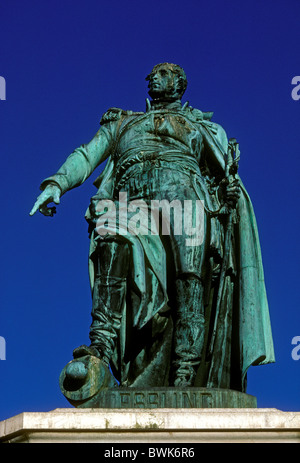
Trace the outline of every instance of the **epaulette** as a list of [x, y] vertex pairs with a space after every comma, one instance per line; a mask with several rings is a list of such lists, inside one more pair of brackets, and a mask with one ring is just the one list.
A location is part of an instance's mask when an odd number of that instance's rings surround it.
[[121, 117], [132, 116], [145, 114], [142, 112], [138, 112], [123, 110], [122, 109], [113, 107], [113, 108], [108, 109], [103, 115], [100, 121], [100, 125], [102, 125], [106, 123], [112, 122], [120, 120]]
[[195, 121], [199, 121], [206, 120], [210, 121], [213, 115], [213, 112], [204, 112], [198, 109], [193, 108], [190, 106], [189, 105], [186, 109], [189, 111], [190, 115]]

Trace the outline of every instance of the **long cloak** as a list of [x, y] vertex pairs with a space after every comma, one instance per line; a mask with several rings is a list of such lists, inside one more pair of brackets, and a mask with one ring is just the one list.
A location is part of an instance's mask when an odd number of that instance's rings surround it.
[[[235, 237], [232, 246], [232, 253], [236, 261], [236, 279], [226, 278], [223, 301], [221, 305], [214, 348], [211, 356], [204, 355], [198, 384], [202, 386], [217, 387], [226, 387], [245, 391], [247, 371], [251, 365], [260, 365], [275, 362], [272, 334], [257, 225], [252, 203], [246, 190], [241, 181], [241, 196], [238, 201], [237, 210], [240, 219], [235, 226]], [[161, 385], [167, 385], [172, 339], [172, 323], [170, 318], [164, 316], [168, 302], [165, 263], [165, 251], [158, 237], [128, 234], [124, 238], [131, 244], [132, 254], [132, 299], [124, 308], [124, 315], [120, 337], [113, 359], [113, 370], [122, 385], [138, 386], [145, 383], [151, 387], [151, 378], [161, 377]], [[227, 151], [227, 136], [217, 136], [213, 123], [203, 120], [198, 125], [204, 139], [207, 160], [223, 172], [225, 168], [225, 155]], [[113, 170], [113, 160], [109, 158], [105, 168], [96, 184], [99, 189], [96, 197], [112, 198], [114, 185]], [[93, 256], [99, 237], [94, 230], [91, 237], [89, 266], [91, 289], [94, 285], [94, 261]], [[215, 290], [211, 292], [208, 307], [210, 318], [210, 325], [215, 322], [214, 313]], [[136, 348], [134, 354], [127, 355], [129, 337], [135, 337]], [[142, 344], [145, 339], [152, 340], [152, 345], [148, 347]], [[209, 343], [210, 330], [208, 326], [205, 351]], [[86, 218], [90, 219], [88, 210]]]

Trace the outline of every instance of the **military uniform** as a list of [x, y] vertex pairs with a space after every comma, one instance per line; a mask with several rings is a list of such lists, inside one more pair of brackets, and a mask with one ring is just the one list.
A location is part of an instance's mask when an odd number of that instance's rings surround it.
[[[41, 186], [42, 190], [50, 183], [56, 183], [63, 193], [82, 184], [99, 165], [108, 158], [105, 169], [95, 183], [99, 190], [92, 199], [86, 217], [90, 225], [91, 240], [90, 259], [90, 274], [93, 297], [92, 323], [90, 332], [91, 344], [112, 367], [121, 384], [135, 386], [154, 386], [174, 384], [178, 386], [194, 385], [197, 371], [201, 361], [205, 361], [205, 347], [208, 341], [211, 310], [206, 308], [212, 304], [211, 286], [214, 274], [222, 257], [224, 228], [216, 213], [221, 207], [218, 194], [218, 186], [224, 175], [224, 155], [227, 149], [227, 137], [222, 127], [210, 120], [212, 115], [176, 102], [163, 107], [148, 106], [147, 112], [126, 111], [113, 107], [102, 116], [100, 129], [90, 143], [82, 145], [73, 152], [55, 175], [46, 179]], [[205, 210], [203, 217], [204, 240], [197, 246], [186, 246], [185, 235], [175, 235], [174, 230], [174, 219], [170, 224], [170, 234], [166, 236], [111, 236], [101, 237], [97, 232], [97, 204], [105, 198], [118, 202], [118, 195], [121, 191], [127, 193], [129, 201], [144, 200], [149, 206], [153, 200], [189, 200], [193, 202], [202, 200]], [[255, 362], [256, 354], [250, 348], [239, 353], [247, 357], [241, 361], [240, 377], [244, 377], [249, 364]], [[236, 253], [233, 249], [231, 263], [232, 274], [237, 275], [240, 265], [235, 262]], [[253, 214], [248, 196], [244, 191], [244, 204], [248, 204], [247, 214]], [[264, 320], [268, 320], [267, 305], [262, 301], [261, 308]], [[210, 385], [224, 387], [224, 380], [211, 381]], [[266, 338], [270, 337], [269, 321], [263, 324], [267, 332]], [[258, 241], [254, 228], [251, 232], [251, 240]], [[154, 360], [160, 356], [165, 356], [165, 363]], [[268, 352], [264, 358], [272, 359], [272, 352]], [[165, 365], [169, 364], [173, 362], [171, 372]], [[230, 387], [231, 378], [225, 380]], [[263, 341], [262, 351], [267, 351]]]

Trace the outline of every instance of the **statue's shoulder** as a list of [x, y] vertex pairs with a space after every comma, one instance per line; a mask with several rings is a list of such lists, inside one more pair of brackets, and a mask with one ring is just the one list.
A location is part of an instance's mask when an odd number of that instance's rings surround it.
[[138, 116], [144, 114], [143, 112], [136, 112], [129, 110], [124, 110], [120, 108], [112, 107], [107, 110], [102, 116], [100, 121], [100, 125], [103, 125], [112, 122], [116, 122], [127, 117]]
[[212, 112], [204, 112], [200, 110], [189, 105], [187, 105], [184, 110], [186, 114], [186, 116], [195, 122], [210, 121], [214, 113]]
[[204, 133], [209, 133], [215, 137], [224, 148], [225, 152], [227, 150], [227, 146], [228, 142], [227, 139], [227, 135], [223, 127], [219, 124], [211, 120], [214, 112], [204, 112], [198, 109], [187, 106], [185, 110], [188, 118], [195, 123], [197, 123], [206, 129]]
[[214, 112], [204, 112], [198, 109], [187, 106], [186, 110], [185, 110], [188, 118], [194, 122], [204, 125], [214, 133], [219, 133], [224, 132], [224, 131], [223, 127], [219, 124], [211, 120], [213, 116]]

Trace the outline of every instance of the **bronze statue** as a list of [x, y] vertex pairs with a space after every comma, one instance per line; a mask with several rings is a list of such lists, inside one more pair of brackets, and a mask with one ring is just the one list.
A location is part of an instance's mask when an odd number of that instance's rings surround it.
[[[97, 359], [110, 368], [120, 387], [196, 387], [225, 388], [245, 392], [247, 371], [250, 366], [274, 362], [273, 345], [257, 227], [250, 199], [237, 173], [239, 150], [236, 140], [228, 141], [224, 129], [211, 120], [214, 113], [201, 111], [181, 102], [188, 81], [181, 66], [163, 62], [155, 66], [147, 78], [151, 101], [146, 100], [146, 112], [127, 111], [112, 107], [102, 116], [100, 128], [90, 143], [82, 145], [71, 154], [56, 174], [41, 183], [42, 192], [31, 211], [31, 216], [38, 210], [45, 215], [53, 216], [55, 209], [49, 203], [59, 204], [61, 195], [83, 183], [100, 164], [107, 160], [105, 168], [95, 183], [98, 190], [91, 200], [86, 216], [89, 226], [90, 239], [89, 268], [93, 302], [90, 335], [91, 345], [74, 349], [74, 359]], [[85, 377], [88, 371], [78, 363], [77, 377]]]

